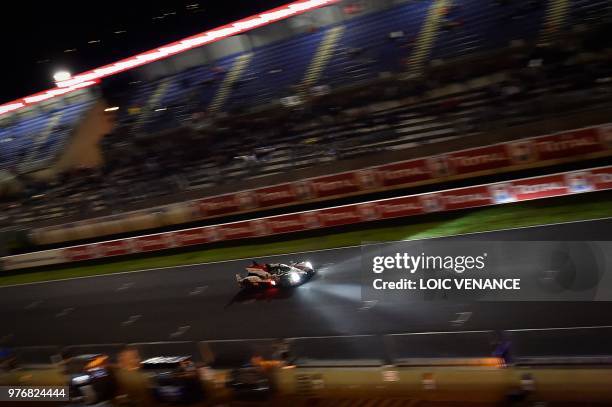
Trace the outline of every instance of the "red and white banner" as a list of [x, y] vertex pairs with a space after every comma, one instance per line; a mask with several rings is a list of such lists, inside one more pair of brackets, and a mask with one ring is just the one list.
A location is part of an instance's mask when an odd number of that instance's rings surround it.
[[513, 193], [515, 200], [521, 201], [524, 200], [544, 198], [562, 195], [566, 195], [568, 193], [569, 189], [565, 179], [562, 175], [550, 175], [552, 176], [547, 176], [513, 182]]
[[415, 160], [407, 161], [375, 167], [375, 171], [378, 175], [380, 182], [382, 186], [393, 186], [410, 184], [423, 181], [435, 179], [436, 177], [429, 165], [427, 160], [423, 159], [417, 159]]
[[476, 186], [460, 188], [424, 194], [407, 196], [289, 214], [149, 235], [6, 257], [1, 259], [5, 269], [12, 270], [51, 264], [59, 264], [125, 255], [131, 253], [142, 253], [203, 244], [213, 242], [261, 237], [389, 219], [405, 217], [436, 212], [450, 211], [582, 193], [612, 189], [612, 166]]
[[447, 155], [451, 167], [451, 171], [455, 174], [468, 174], [497, 168], [501, 168], [515, 164], [519, 164], [522, 162], [517, 162], [513, 160], [510, 145], [505, 145], [499, 144], [480, 148], [473, 150], [469, 150], [452, 153]]
[[133, 246], [132, 241], [128, 240], [115, 240], [101, 243], [97, 246], [98, 252], [101, 257], [116, 256], [130, 254], [132, 251]]
[[[95, 230], [100, 235], [141, 230], [245, 212], [250, 212], [273, 207], [284, 207], [312, 201], [339, 198], [347, 195], [369, 193], [380, 190], [403, 188], [425, 183], [433, 183], [451, 179], [474, 177], [485, 173], [510, 171], [514, 169], [554, 164], [567, 161], [612, 155], [612, 125], [603, 125], [550, 135], [470, 149], [429, 157], [399, 162], [348, 172], [318, 177], [251, 190], [211, 197], [173, 206], [173, 213], [180, 214], [174, 219], [157, 216], [150, 210], [128, 213], [110, 218], [101, 218], [88, 221], [87, 228], [79, 224], [64, 225], [36, 230], [32, 233], [37, 242], [46, 244], [91, 237], [92, 227], [96, 222]], [[555, 193], [554, 186], [531, 186], [525, 185], [518, 194], [528, 196], [547, 196]], [[459, 208], [468, 204], [474, 197], [448, 197], [451, 207]]]
[[577, 130], [549, 136], [543, 136], [536, 139], [534, 143], [538, 160], [545, 160], [560, 159], [571, 156], [590, 154], [604, 151], [609, 148], [612, 140], [609, 135], [610, 131], [607, 126], [603, 126]]
[[173, 238], [177, 245], [181, 246], [185, 246], [202, 244], [212, 242], [214, 241], [210, 234], [205, 233], [205, 230], [199, 228], [197, 229], [192, 229], [173, 232]]
[[601, 190], [612, 189], [612, 172], [607, 168], [600, 168], [602, 169], [597, 169], [590, 171], [592, 178], [594, 189]]

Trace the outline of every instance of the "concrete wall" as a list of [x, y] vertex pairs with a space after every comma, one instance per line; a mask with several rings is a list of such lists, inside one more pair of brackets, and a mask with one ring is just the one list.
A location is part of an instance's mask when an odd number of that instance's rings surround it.
[[173, 69], [177, 71], [180, 71], [205, 64], [210, 60], [208, 56], [203, 48], [196, 48], [177, 55], [169, 59]]
[[250, 50], [249, 42], [245, 35], [237, 35], [211, 44], [205, 48], [205, 50], [210, 59], [214, 61], [215, 60], [231, 55], [244, 52]]

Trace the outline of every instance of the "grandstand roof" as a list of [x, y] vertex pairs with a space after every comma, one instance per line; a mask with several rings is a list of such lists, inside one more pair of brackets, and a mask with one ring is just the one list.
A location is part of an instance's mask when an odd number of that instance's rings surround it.
[[153, 62], [173, 56], [191, 49], [212, 43], [234, 35], [244, 33], [253, 29], [305, 13], [311, 10], [339, 2], [341, 0], [299, 0], [274, 9], [263, 12], [183, 39], [118, 61], [74, 76], [69, 80], [58, 83], [56, 87], [0, 105], [0, 115], [6, 114], [46, 100], [97, 84], [104, 78]]

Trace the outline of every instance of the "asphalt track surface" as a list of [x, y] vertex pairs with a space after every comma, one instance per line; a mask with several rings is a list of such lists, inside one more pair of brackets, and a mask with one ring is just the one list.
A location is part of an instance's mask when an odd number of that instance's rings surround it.
[[[551, 303], [547, 302], [466, 303], [416, 300], [408, 297], [401, 303], [377, 304], [362, 301], [360, 286], [360, 248], [356, 247], [266, 258], [261, 261], [286, 262], [293, 260], [309, 260], [321, 270], [312, 281], [291, 291], [270, 291], [257, 295], [240, 293], [235, 282], [235, 274], [241, 272], [248, 261], [233, 261], [19, 286], [0, 288], [0, 336], [15, 346], [121, 343], [163, 341], [297, 337], [465, 330], [490, 330], [612, 325], [612, 302]], [[468, 235], [460, 238], [471, 240], [612, 240], [612, 219]]]

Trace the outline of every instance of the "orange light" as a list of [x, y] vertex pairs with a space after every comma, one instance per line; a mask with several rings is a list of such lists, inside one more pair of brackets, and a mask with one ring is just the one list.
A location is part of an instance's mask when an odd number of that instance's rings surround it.
[[84, 369], [86, 370], [93, 369], [95, 368], [100, 367], [105, 364], [108, 358], [108, 356], [98, 356], [85, 365]]

